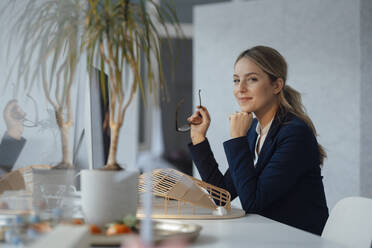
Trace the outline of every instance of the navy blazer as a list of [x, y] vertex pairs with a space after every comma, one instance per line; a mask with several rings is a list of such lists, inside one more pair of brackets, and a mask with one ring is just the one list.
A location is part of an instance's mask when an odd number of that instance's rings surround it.
[[23, 148], [26, 142], [26, 141], [22, 136], [20, 140], [15, 139], [11, 137], [6, 133], [5, 133], [1, 141], [0, 146], [0, 175], [4, 173], [7, 173], [11, 171]]
[[197, 145], [188, 144], [192, 158], [203, 180], [211, 184], [230, 191], [232, 199], [239, 196], [242, 206], [246, 213], [255, 213], [286, 224], [320, 235], [328, 218], [328, 212], [320, 168], [320, 155], [316, 138], [306, 123], [291, 113], [287, 113], [281, 119], [276, 114], [260, 152], [256, 166], [254, 166], [255, 146], [257, 137], [256, 128], [258, 121], [254, 119], [246, 137], [234, 138], [223, 143], [229, 167], [223, 176], [219, 169], [207, 140]]

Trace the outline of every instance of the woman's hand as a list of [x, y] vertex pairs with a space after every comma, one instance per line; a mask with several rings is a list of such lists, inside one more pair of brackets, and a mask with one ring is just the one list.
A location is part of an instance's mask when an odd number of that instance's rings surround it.
[[17, 103], [17, 102], [18, 101], [13, 99], [8, 102], [3, 112], [3, 116], [7, 126], [7, 132], [9, 136], [15, 139], [20, 139], [24, 129], [24, 122], [26, 114], [20, 107]]
[[208, 111], [206, 107], [201, 106], [197, 106], [198, 110], [191, 116], [187, 119], [190, 124], [191, 127], [190, 134], [193, 145], [199, 144], [205, 140], [207, 131], [210, 125], [211, 119]]
[[242, 112], [238, 112], [229, 116], [230, 128], [230, 133], [232, 138], [236, 138], [246, 136], [247, 133], [252, 123], [253, 117], [252, 113]]

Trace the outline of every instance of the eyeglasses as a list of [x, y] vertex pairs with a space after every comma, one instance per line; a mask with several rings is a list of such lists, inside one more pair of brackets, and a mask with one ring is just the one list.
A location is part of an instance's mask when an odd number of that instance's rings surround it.
[[[32, 101], [34, 108], [35, 116], [35, 120], [33, 121], [29, 119], [26, 118], [26, 113], [24, 113], [22, 109], [18, 109], [21, 108], [17, 105], [19, 104], [14, 105], [10, 110], [11, 118], [15, 119], [13, 120], [21, 121], [23, 122], [23, 126], [31, 128], [36, 127], [39, 125], [38, 110], [37, 104], [35, 99], [29, 94], [25, 95]], [[14, 101], [12, 100], [8, 102], [11, 103], [9, 102]]]
[[[190, 131], [191, 127], [191, 123], [187, 123], [181, 126], [179, 126], [178, 121], [178, 112], [180, 108], [184, 102], [184, 99], [183, 99], [177, 104], [176, 111], [176, 118], [175, 123], [176, 121], [176, 131], [179, 132], [186, 132]], [[201, 104], [201, 90], [200, 88], [198, 92], [199, 100], [199, 106], [203, 106]]]

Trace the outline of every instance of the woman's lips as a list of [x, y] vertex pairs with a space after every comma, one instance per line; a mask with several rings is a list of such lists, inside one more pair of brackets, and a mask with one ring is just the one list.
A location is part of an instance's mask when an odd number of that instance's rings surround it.
[[239, 101], [245, 103], [243, 102], [247, 102], [253, 99], [252, 97], [239, 97]]

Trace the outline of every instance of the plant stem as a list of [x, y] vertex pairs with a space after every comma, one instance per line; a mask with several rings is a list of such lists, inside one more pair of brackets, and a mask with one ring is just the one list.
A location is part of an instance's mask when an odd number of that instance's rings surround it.
[[103, 168], [106, 170], [120, 170], [121, 168], [117, 163], [116, 159], [117, 149], [119, 137], [119, 133], [121, 128], [121, 124], [114, 123], [110, 123], [111, 136], [111, 140], [110, 145], [109, 154], [106, 166]]
[[62, 148], [63, 159], [62, 162], [63, 163], [67, 165], [67, 164], [71, 166], [70, 152], [69, 145], [69, 127], [66, 125], [64, 125], [61, 129]]
[[71, 122], [64, 123], [63, 112], [61, 109], [57, 111], [56, 110], [56, 115], [57, 123], [59, 127], [61, 137], [62, 149], [62, 156], [63, 154], [62, 161], [54, 168], [61, 169], [69, 169], [73, 167], [71, 161], [70, 155], [69, 138], [69, 129], [71, 125]]

